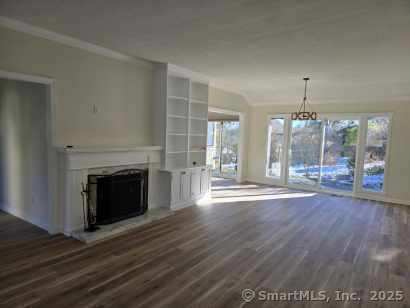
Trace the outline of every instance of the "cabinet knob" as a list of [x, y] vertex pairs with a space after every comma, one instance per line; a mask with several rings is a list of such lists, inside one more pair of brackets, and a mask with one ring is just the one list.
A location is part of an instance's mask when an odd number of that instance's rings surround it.
[[183, 171], [182, 170], [181, 175], [185, 175], [186, 173], [187, 172]]

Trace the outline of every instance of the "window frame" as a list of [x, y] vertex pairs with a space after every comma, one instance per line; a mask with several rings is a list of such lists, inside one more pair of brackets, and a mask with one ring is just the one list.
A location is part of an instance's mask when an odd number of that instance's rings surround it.
[[[277, 114], [273, 115], [268, 115], [267, 120], [267, 135], [265, 141], [265, 147], [266, 151], [265, 160], [265, 178], [266, 178], [275, 183], [283, 185], [287, 185], [288, 173], [288, 169], [287, 167], [289, 155], [288, 154], [289, 138], [288, 138], [290, 126], [290, 119], [291, 119], [289, 114]], [[271, 119], [284, 119], [283, 134], [283, 150], [281, 154], [281, 160], [280, 175], [279, 177], [273, 176], [268, 176], [268, 167], [270, 154], [271, 142]]]
[[[357, 114], [351, 113], [330, 113], [322, 115], [322, 121], [328, 120], [332, 121], [333, 120], [356, 120], [359, 122], [357, 142], [356, 142], [355, 165], [354, 179], [352, 191], [351, 192], [347, 191], [340, 190], [327, 188], [321, 188], [320, 183], [321, 178], [319, 177], [318, 185], [320, 190], [332, 193], [347, 195], [355, 195], [357, 192], [357, 184], [359, 177], [358, 173], [360, 162], [359, 163], [360, 157], [359, 153], [360, 151], [361, 136], [362, 122], [362, 116]], [[325, 131], [325, 127], [326, 126], [322, 125], [322, 130], [323, 134], [322, 141], [321, 166], [323, 163], [324, 151], [324, 147], [326, 139]], [[321, 177], [321, 171], [320, 174]]]
[[[360, 129], [361, 129], [360, 140], [359, 167], [358, 178], [356, 182], [356, 192], [362, 195], [385, 195], [388, 187], [388, 178], [390, 163], [390, 150], [392, 135], [392, 128], [393, 114], [390, 112], [385, 112], [383, 113], [369, 113], [363, 114], [361, 118]], [[387, 139], [386, 154], [384, 160], [385, 162], [383, 188], [381, 191], [376, 191], [363, 188], [364, 164], [366, 150], [368, 123], [369, 118], [373, 117], [387, 117], [389, 120], [388, 126]]]
[[[290, 114], [276, 113], [278, 114], [269, 114], [267, 117], [265, 147], [266, 151], [265, 160], [265, 178], [273, 184], [281, 185], [292, 188], [309, 190], [332, 193], [342, 195], [353, 196], [360, 195], [364, 196], [369, 195], [384, 195], [388, 189], [388, 179], [390, 163], [390, 150], [392, 135], [392, 128], [393, 114], [390, 112], [382, 112], [378, 113], [320, 113], [317, 119], [323, 121], [328, 120], [359, 120], [359, 128], [356, 152], [356, 157], [354, 181], [352, 193], [350, 192], [320, 187], [321, 173], [321, 167], [319, 170], [319, 177], [316, 185], [311, 186], [289, 183], [289, 164], [290, 148], [292, 133], [292, 122]], [[372, 117], [387, 117], [389, 120], [387, 136], [388, 136], [386, 150], [383, 189], [379, 191], [368, 190], [363, 188], [364, 165], [366, 144], [367, 140], [368, 119]], [[281, 160], [281, 172], [280, 177], [268, 176], [268, 166], [270, 153], [271, 131], [270, 121], [276, 118], [284, 118], [284, 129], [283, 148]], [[322, 122], [321, 129], [321, 143], [319, 163], [322, 166], [324, 154], [325, 130], [325, 126]]]

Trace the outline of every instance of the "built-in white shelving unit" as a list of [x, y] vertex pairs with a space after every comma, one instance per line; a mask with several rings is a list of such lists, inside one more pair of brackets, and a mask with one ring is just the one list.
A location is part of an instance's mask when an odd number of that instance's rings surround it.
[[154, 120], [153, 119], [155, 144], [162, 146], [161, 163], [163, 177], [161, 177], [162, 196], [164, 197], [164, 203], [169, 204], [171, 209], [179, 209], [193, 204], [198, 200], [209, 194], [211, 177], [210, 168], [206, 167], [207, 124], [208, 112], [208, 82], [192, 73], [168, 64], [156, 64], [154, 74], [155, 89]]
[[159, 86], [156, 101], [156, 121], [158, 125], [156, 130], [157, 142], [164, 148], [163, 169], [178, 169], [205, 166], [206, 162], [207, 129], [208, 111], [208, 97], [209, 87], [206, 80], [198, 80], [187, 74], [172, 70], [167, 64], [158, 64], [156, 68], [156, 82]]

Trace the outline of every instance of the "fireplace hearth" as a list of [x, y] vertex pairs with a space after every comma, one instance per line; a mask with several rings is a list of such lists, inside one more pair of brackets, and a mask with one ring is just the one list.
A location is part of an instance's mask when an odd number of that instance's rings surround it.
[[86, 191], [87, 199], [87, 210], [84, 209], [84, 215], [88, 217], [84, 222], [86, 230], [94, 231], [98, 225], [104, 225], [111, 224], [115, 222], [144, 214], [147, 210], [148, 206], [148, 169], [126, 169], [110, 174], [92, 174], [88, 175], [88, 183]]

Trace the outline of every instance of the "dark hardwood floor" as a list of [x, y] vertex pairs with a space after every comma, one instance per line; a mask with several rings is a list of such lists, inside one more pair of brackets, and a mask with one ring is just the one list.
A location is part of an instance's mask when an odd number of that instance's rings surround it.
[[[40, 229], [4, 213], [0, 213], [0, 306], [5, 307], [183, 307], [319, 307], [410, 307], [410, 208], [362, 200], [295, 191], [251, 184], [239, 185], [222, 180], [214, 182], [212, 203], [183, 209], [171, 216], [105, 241], [88, 246], [62, 235], [50, 236]], [[263, 293], [276, 291], [291, 292], [299, 290], [325, 291], [332, 300], [327, 303], [320, 301], [263, 301]], [[338, 290], [357, 293], [361, 301], [336, 301], [334, 294]], [[253, 289], [256, 293], [255, 299], [247, 304], [242, 298], [242, 289]], [[385, 301], [369, 301], [371, 290], [380, 291], [375, 298]], [[403, 291], [404, 301], [387, 301], [395, 296], [398, 300]]]

